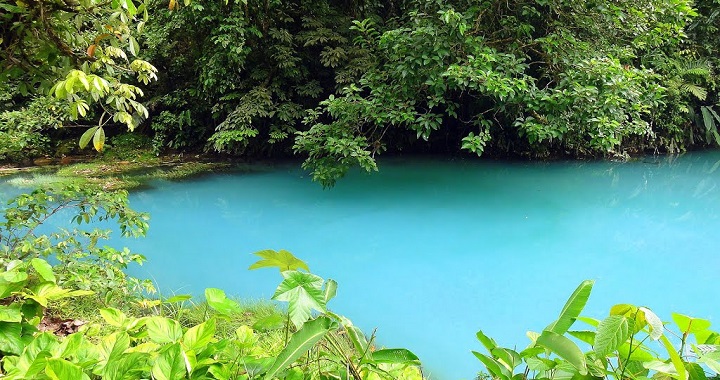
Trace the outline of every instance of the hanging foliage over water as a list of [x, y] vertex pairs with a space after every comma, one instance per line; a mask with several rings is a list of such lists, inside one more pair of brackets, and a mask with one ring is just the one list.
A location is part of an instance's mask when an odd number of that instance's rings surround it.
[[[540, 157], [624, 156], [645, 152], [673, 152], [720, 142], [715, 74], [718, 52], [718, 5], [716, 0], [589, 1], [551, 0], [480, 1], [460, 0], [412, 1], [286, 1], [272, 0], [167, 2], [163, 0], [135, 3], [131, 0], [10, 3], [0, 0], [3, 7], [2, 61], [3, 77], [11, 85], [3, 91], [3, 111], [22, 111], [33, 96], [52, 96], [64, 101], [57, 111], [66, 122], [101, 126], [88, 132], [82, 142], [102, 148], [105, 125], [145, 126], [143, 132], [153, 136], [156, 151], [198, 149], [248, 156], [303, 155], [315, 179], [328, 186], [353, 166], [376, 170], [375, 156], [386, 151], [423, 151]], [[14, 130], [3, 123], [0, 130]]]

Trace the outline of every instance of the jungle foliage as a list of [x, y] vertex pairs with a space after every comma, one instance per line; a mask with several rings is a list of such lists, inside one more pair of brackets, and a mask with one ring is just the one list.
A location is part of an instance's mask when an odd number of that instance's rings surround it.
[[[107, 126], [141, 127], [153, 140], [155, 153], [171, 150], [204, 150], [248, 157], [302, 155], [315, 180], [329, 186], [355, 165], [369, 171], [377, 169], [375, 157], [382, 152], [434, 152], [547, 157], [620, 157], [647, 152], [676, 152], [720, 143], [716, 72], [718, 52], [718, 0], [585, 1], [557, 0], [465, 0], [347, 1], [245, 0], [241, 1], [83, 0], [12, 2], [2, 0], [2, 77], [6, 81], [4, 113], [18, 112], [30, 118], [29, 105], [48, 95], [61, 101], [53, 117], [63, 125], [87, 125], [80, 144], [102, 149]], [[11, 130], [43, 136], [48, 127], [20, 127], [7, 116], [0, 117], [0, 131]], [[10, 143], [0, 149], [6, 158], [42, 154]]]
[[631, 379], [644, 380], [655, 379], [706, 380], [720, 376], [720, 333], [710, 329], [711, 321], [676, 313], [671, 314], [672, 323], [664, 321], [647, 307], [625, 304], [618, 304], [611, 307], [607, 316], [601, 319], [580, 316], [590, 295], [593, 285], [593, 281], [583, 281], [567, 301], [558, 318], [540, 333], [531, 331], [526, 334], [531, 342], [528, 347], [521, 351], [498, 346], [494, 340], [480, 330], [476, 337], [488, 353], [472, 352], [481, 361], [492, 378], [500, 380], [521, 379], [581, 379], [590, 380], [613, 379]]
[[[128, 208], [126, 192], [109, 192], [69, 185], [58, 189], [43, 189], [16, 197], [4, 211], [4, 221], [0, 226], [0, 376], [9, 379], [55, 379], [66, 380], [89, 379], [329, 379], [422, 379], [418, 358], [407, 349], [379, 349], [374, 346], [374, 336], [369, 338], [347, 318], [331, 311], [327, 303], [335, 297], [338, 283], [311, 273], [307, 264], [286, 251], [265, 250], [255, 253], [261, 258], [249, 269], [278, 268], [282, 278], [272, 299], [287, 303], [286, 315], [273, 313], [248, 325], [242, 324], [229, 333], [218, 330], [225, 320], [236, 321], [246, 318], [246, 309], [219, 289], [205, 289], [204, 312], [200, 318], [188, 318], [183, 306], [192, 296], [179, 294], [168, 298], [158, 297], [149, 283], [135, 279], [124, 273], [129, 263], [143, 263], [145, 257], [128, 251], [98, 246], [98, 241], [106, 239], [109, 232], [100, 230], [65, 229], [43, 234], [39, 230], [48, 229], [52, 219], [67, 217], [79, 225], [101, 221], [115, 221], [123, 235], [140, 236], [147, 230], [147, 216]], [[42, 327], [50, 309], [69, 298], [99, 296], [101, 308], [96, 311], [102, 324], [86, 325], [68, 334], [54, 334]], [[269, 334], [282, 337], [279, 344], [269, 346], [260, 341]], [[141, 306], [143, 311], [139, 314], [133, 304]]]

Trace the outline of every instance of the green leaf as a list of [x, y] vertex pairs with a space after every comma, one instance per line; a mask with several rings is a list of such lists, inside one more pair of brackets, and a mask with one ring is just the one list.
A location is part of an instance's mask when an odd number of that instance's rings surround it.
[[82, 368], [72, 363], [60, 358], [48, 358], [46, 364], [46, 372], [49, 377], [54, 380], [77, 380], [87, 378], [89, 377], [83, 373]]
[[0, 322], [0, 352], [9, 354], [20, 355], [24, 348], [24, 344], [21, 338], [22, 336], [22, 328], [20, 323], [12, 322]]
[[183, 337], [182, 343], [185, 349], [197, 352], [201, 350], [211, 342], [215, 333], [216, 327], [216, 323], [214, 317], [208, 320], [187, 330]]
[[690, 317], [686, 315], [676, 313], [672, 313], [672, 318], [680, 330], [683, 334], [700, 332], [709, 328], [712, 323], [708, 320]]
[[39, 258], [34, 258], [31, 260], [31, 264], [41, 277], [46, 281], [55, 283], [56, 279], [53, 272], [52, 266], [44, 260]]
[[631, 333], [629, 326], [629, 320], [625, 317], [621, 315], [611, 315], [604, 320], [598, 326], [593, 348], [598, 357], [604, 357], [613, 352], [630, 337]]
[[135, 5], [133, 4], [132, 0], [122, 0], [123, 4], [124, 2], [125, 7], [128, 11], [129, 14], [132, 18], [136, 13], [137, 15], [137, 9]]
[[648, 362], [657, 359], [653, 354], [649, 352], [648, 348], [640, 344], [639, 342], [632, 345], [632, 350], [631, 350], [629, 342], [625, 342], [618, 349], [619, 357], [624, 358], [628, 358], [632, 361], [644, 362]]
[[285, 322], [285, 318], [281, 315], [277, 314], [272, 314], [266, 317], [258, 319], [252, 326], [253, 329], [261, 331], [266, 331], [278, 329], [284, 327]]
[[166, 303], [176, 303], [186, 301], [192, 298], [192, 296], [190, 295], [176, 295], [174, 296], [169, 298], [164, 301]]
[[91, 128], [84, 132], [79, 141], [79, 148], [84, 149], [88, 144], [93, 137], [95, 133], [99, 128], [99, 126], [98, 126]]
[[477, 339], [481, 342], [486, 349], [490, 352], [495, 348], [497, 347], [497, 345], [495, 341], [491, 338], [487, 336], [481, 330], [476, 333], [476, 335]]
[[660, 340], [666, 349], [670, 357], [672, 363], [677, 373], [676, 375], [679, 380], [687, 380], [687, 373], [684, 366], [682, 359], [678, 354], [678, 353], [666, 336], [660, 336]]
[[93, 144], [96, 151], [101, 152], [103, 149], [105, 141], [105, 133], [103, 128], [99, 127], [93, 136]]
[[533, 371], [537, 371], [537, 372], [550, 370], [555, 367], [557, 363], [551, 360], [542, 358], [533, 357], [529, 357], [525, 359], [525, 360], [529, 369]]
[[491, 351], [492, 356], [498, 360], [498, 362], [504, 366], [512, 373], [516, 367], [522, 363], [522, 360], [519, 354], [513, 350], [508, 349], [499, 347]]
[[109, 361], [103, 370], [103, 379], [108, 380], [132, 380], [146, 378], [148, 372], [151, 371], [151, 367], [148, 363], [150, 360], [150, 354], [142, 352], [127, 352]]
[[591, 345], [594, 345], [595, 340], [596, 332], [592, 331], [567, 331], [569, 332], [567, 333], [583, 342], [587, 343]]
[[[139, 52], [139, 45], [135, 37], [131, 36], [129, 38], [129, 49], [130, 53], [134, 56], [137, 56]], [[131, 3], [131, 0], [127, 0], [127, 1]]]
[[302, 269], [309, 271], [309, 268], [305, 262], [292, 255], [289, 251], [283, 250], [276, 251], [268, 249], [256, 252], [254, 254], [264, 259], [260, 260], [253, 264], [248, 268], [251, 270], [267, 267], [277, 267], [281, 272]]
[[127, 318], [123, 312], [117, 309], [113, 308], [104, 308], [100, 309], [100, 313], [103, 318], [106, 322], [112, 326], [119, 327], [123, 327], [127, 319]]
[[288, 312], [291, 320], [298, 329], [311, 317], [311, 313], [312, 309], [322, 312], [326, 311], [325, 302], [325, 298], [321, 288], [324, 280], [320, 277], [309, 273], [305, 273], [297, 271], [283, 271], [282, 275], [284, 279], [272, 297], [275, 300], [288, 302]]
[[161, 353], [155, 361], [152, 368], [152, 374], [154, 379], [161, 380], [177, 380], [185, 378], [186, 371], [185, 362], [180, 344], [176, 343], [163, 349]]
[[0, 305], [0, 322], [21, 322], [23, 317], [20, 306], [20, 303], [13, 303], [9, 305]]
[[695, 363], [685, 363], [685, 367], [688, 373], [689, 379], [690, 380], [707, 380], [707, 377], [702, 367], [699, 365]]
[[560, 335], [564, 334], [570, 328], [585, 306], [589, 298], [594, 281], [586, 280], [579, 285], [567, 301], [562, 310], [557, 320], [544, 329]]
[[250, 347], [257, 342], [257, 337], [256, 337], [253, 329], [247, 326], [243, 325], [236, 329], [235, 334], [238, 343], [245, 347]]
[[539, 338], [538, 336], [537, 344], [541, 345], [565, 360], [578, 370], [581, 375], [584, 375], [588, 373], [586, 359], [583, 353], [577, 345], [569, 339], [552, 331], [545, 330]]
[[325, 284], [325, 286], [323, 290], [324, 298], [326, 304], [333, 298], [336, 296], [337, 289], [338, 285], [337, 282], [331, 279], [328, 279]]
[[220, 314], [228, 316], [241, 312], [240, 305], [236, 302], [228, 298], [223, 290], [215, 288], [207, 288], [205, 291], [206, 300], [209, 306]]
[[179, 322], [164, 317], [156, 316], [147, 319], [146, 322], [148, 337], [154, 342], [160, 344], [170, 343], [179, 341], [182, 336], [182, 328]]
[[503, 366], [499, 362], [493, 358], [483, 354], [476, 351], [471, 351], [483, 364], [490, 374], [497, 378], [503, 380], [509, 380], [512, 374]]
[[372, 361], [379, 363], [404, 364], [420, 364], [419, 358], [415, 354], [410, 351], [406, 349], [384, 349], [373, 352], [371, 355]]
[[366, 337], [362, 330], [356, 326], [347, 318], [343, 316], [328, 311], [326, 315], [336, 319], [345, 330], [355, 349], [358, 355], [365, 355], [368, 351], [368, 342]]
[[272, 379], [276, 373], [286, 368], [309, 350], [330, 331], [337, 327], [336, 323], [328, 317], [321, 316], [306, 323], [295, 333], [292, 336], [286, 347], [280, 352], [266, 374], [264, 379], [268, 380]]

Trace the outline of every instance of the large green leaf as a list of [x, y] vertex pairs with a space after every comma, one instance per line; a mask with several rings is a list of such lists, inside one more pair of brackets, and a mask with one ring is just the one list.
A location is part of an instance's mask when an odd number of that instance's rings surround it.
[[156, 316], [147, 319], [146, 323], [148, 336], [153, 342], [160, 344], [170, 343], [179, 341], [182, 336], [182, 326], [176, 321], [164, 317]]
[[593, 349], [598, 357], [604, 357], [613, 352], [630, 337], [631, 333], [630, 324], [628, 319], [621, 315], [611, 315], [603, 320], [597, 328]]
[[576, 344], [566, 337], [551, 331], [544, 331], [537, 340], [537, 344], [546, 348], [568, 362], [582, 375], [584, 375], [588, 373], [585, 355]]
[[624, 358], [629, 358], [631, 361], [646, 362], [652, 361], [658, 359], [649, 351], [650, 350], [639, 342], [635, 342], [632, 346], [632, 350], [629, 342], [625, 342], [618, 347], [618, 351], [619, 357]]
[[281, 272], [302, 269], [309, 271], [309, 268], [305, 262], [292, 255], [289, 251], [283, 250], [276, 251], [267, 249], [253, 253], [263, 259], [258, 261], [249, 267], [250, 270], [267, 267], [277, 267]]
[[565, 304], [557, 320], [544, 329], [561, 335], [568, 331], [585, 306], [589, 298], [594, 282], [591, 280], [585, 280], [577, 287]]
[[200, 350], [210, 343], [215, 333], [216, 325], [215, 319], [212, 318], [200, 324], [190, 328], [186, 331], [183, 337], [182, 344], [186, 350], [198, 351]]
[[347, 318], [341, 315], [336, 314], [332, 312], [328, 311], [326, 315], [327, 315], [339, 322], [342, 327], [344, 328], [347, 333], [348, 337], [351, 341], [358, 355], [365, 355], [368, 351], [368, 342], [366, 337], [360, 328], [354, 326], [352, 322]]
[[512, 373], [516, 367], [522, 363], [522, 360], [519, 354], [513, 350], [499, 347], [492, 350], [491, 351], [492, 356], [496, 359]]
[[272, 299], [280, 301], [285, 301], [289, 302], [288, 311], [291, 320], [298, 329], [311, 317], [311, 313], [312, 309], [322, 312], [326, 311], [325, 302], [325, 297], [322, 290], [323, 280], [321, 277], [312, 274], [295, 271], [283, 271], [282, 275], [284, 279], [277, 289]]
[[491, 357], [483, 354], [476, 351], [471, 352], [480, 360], [491, 375], [496, 378], [503, 380], [508, 380], [512, 375], [505, 366], [501, 365], [498, 361]]
[[304, 324], [301, 329], [292, 335], [287, 345], [278, 355], [265, 376], [266, 380], [272, 379], [278, 372], [286, 368], [309, 350], [330, 331], [337, 328], [337, 324], [329, 318], [324, 316], [319, 317]]
[[495, 348], [497, 347], [497, 345], [495, 341], [491, 338], [484, 334], [482, 330], [481, 330], [476, 333], [476, 335], [477, 339], [481, 342], [486, 349], [490, 352]]
[[96, 126], [85, 131], [80, 138], [79, 143], [79, 148], [84, 149], [88, 144], [95, 134], [96, 131], [98, 130], [99, 126]]
[[582, 330], [584, 331], [568, 331], [568, 334], [578, 339], [583, 342], [587, 343], [591, 345], [594, 345], [595, 341], [596, 333], [595, 331], [588, 331]]
[[21, 322], [23, 317], [19, 303], [15, 303], [8, 305], [0, 305], [0, 322]]
[[185, 361], [181, 347], [179, 343], [175, 343], [162, 350], [161, 353], [155, 361], [152, 368], [152, 374], [155, 380], [175, 380], [184, 379], [186, 372]]
[[373, 352], [371, 355], [372, 361], [379, 363], [404, 364], [420, 364], [419, 358], [415, 354], [410, 351], [406, 349], [384, 349]]
[[672, 318], [680, 330], [683, 334], [700, 332], [709, 328], [711, 324], [710, 320], [695, 318], [685, 315], [676, 313], [672, 313]]
[[104, 308], [100, 310], [100, 314], [107, 323], [112, 326], [119, 327], [123, 327], [126, 322], [127, 318], [125, 314], [121, 311], [117, 309], [113, 308]]
[[207, 288], [205, 291], [205, 295], [208, 305], [213, 309], [219, 313], [228, 316], [241, 312], [240, 306], [237, 302], [232, 300], [228, 298], [223, 290], [215, 288]]
[[687, 380], [687, 373], [682, 359], [672, 344], [667, 337], [663, 335], [660, 338], [660, 340], [666, 349], [670, 357], [672, 363], [676, 371], [675, 377], [680, 380]]
[[34, 258], [31, 260], [31, 264], [33, 267], [43, 279], [43, 280], [54, 283], [56, 280], [53, 271], [52, 266], [44, 260], [39, 258]]
[[24, 346], [23, 342], [21, 338], [22, 332], [22, 328], [20, 323], [12, 322], [0, 322], [0, 352], [20, 355], [23, 350]]
[[691, 380], [708, 380], [706, 375], [705, 372], [701, 366], [696, 363], [685, 363], [685, 367], [688, 373], [688, 379]]
[[83, 374], [82, 368], [72, 363], [60, 358], [47, 359], [46, 366], [46, 373], [52, 380], [73, 380], [90, 379], [84, 372]]
[[143, 352], [129, 352], [116, 357], [112, 360], [109, 361], [103, 370], [103, 380], [133, 380], [143, 378], [143, 375], [151, 370], [151, 366], [148, 364], [150, 360], [150, 354]]

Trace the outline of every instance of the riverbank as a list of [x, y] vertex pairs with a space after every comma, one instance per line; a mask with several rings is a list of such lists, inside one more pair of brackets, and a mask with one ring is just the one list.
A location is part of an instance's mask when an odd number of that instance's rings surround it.
[[128, 190], [144, 186], [147, 182], [158, 179], [180, 180], [208, 173], [212, 173], [236, 167], [238, 163], [199, 155], [169, 154], [160, 156], [152, 154], [151, 149], [126, 147], [120, 148], [111, 147], [103, 153], [73, 156], [67, 156], [60, 159], [45, 158], [33, 160], [34, 165], [30, 166], [8, 163], [0, 165], [0, 177], [13, 175], [12, 184], [21, 187], [32, 188], [51, 183], [67, 183], [90, 184], [105, 190]]

